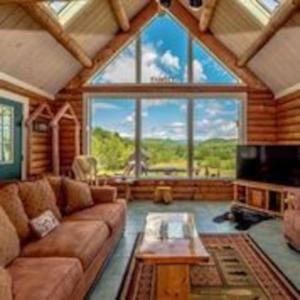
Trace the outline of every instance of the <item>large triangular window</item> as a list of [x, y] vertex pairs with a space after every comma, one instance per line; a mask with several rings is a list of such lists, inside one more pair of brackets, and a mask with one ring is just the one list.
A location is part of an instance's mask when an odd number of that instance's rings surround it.
[[[133, 42], [122, 50], [104, 67], [95, 74], [89, 83], [92, 84], [122, 84], [143, 83], [147, 84], [166, 83], [171, 83], [184, 84], [188, 83], [215, 84], [239, 84], [240, 80], [234, 75], [217, 59], [197, 41], [194, 41], [186, 29], [171, 16], [166, 12], [155, 17], [150, 24], [143, 29]], [[191, 41], [193, 46], [189, 47]], [[140, 57], [136, 56], [140, 53]]]

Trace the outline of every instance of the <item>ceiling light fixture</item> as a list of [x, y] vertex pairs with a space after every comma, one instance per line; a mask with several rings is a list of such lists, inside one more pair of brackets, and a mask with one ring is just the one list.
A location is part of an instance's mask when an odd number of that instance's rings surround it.
[[203, 2], [202, 0], [189, 0], [189, 3], [192, 9], [198, 9], [202, 6]]
[[160, 0], [160, 3], [163, 7], [168, 8], [171, 6], [172, 2], [172, 0]]

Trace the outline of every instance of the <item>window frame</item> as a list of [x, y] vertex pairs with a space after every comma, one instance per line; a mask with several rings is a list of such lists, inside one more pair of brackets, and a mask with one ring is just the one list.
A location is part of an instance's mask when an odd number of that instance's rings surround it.
[[[229, 99], [240, 100], [240, 114], [239, 118], [240, 124], [238, 144], [246, 144], [247, 138], [247, 93], [219, 93], [197, 93], [186, 95], [175, 95], [168, 93], [160, 94], [158, 95], [146, 93], [141, 94], [137, 93], [132, 93], [123, 95], [112, 93], [85, 93], [83, 97], [83, 111], [84, 115], [83, 122], [83, 153], [90, 156], [91, 144], [90, 142], [91, 138], [91, 105], [93, 98], [107, 98], [116, 99], [114, 100], [129, 98], [135, 99], [135, 146], [137, 155], [136, 160], [137, 167], [135, 171], [135, 178], [139, 180], [147, 180], [151, 179], [158, 180], [162, 179], [199, 180], [232, 180], [235, 178], [218, 177], [220, 178], [204, 178], [198, 177], [193, 175], [194, 157], [194, 117], [195, 99], [217, 99], [221, 101], [225, 101]], [[139, 175], [140, 157], [139, 157], [142, 141], [142, 123], [142, 117], [141, 102], [143, 98], [152, 99], [162, 98], [162, 100], [166, 98], [171, 99], [180, 99], [178, 98], [187, 100], [187, 151], [188, 155], [187, 164], [187, 176], [183, 177], [170, 177], [166, 178], [162, 177], [143, 177]]]

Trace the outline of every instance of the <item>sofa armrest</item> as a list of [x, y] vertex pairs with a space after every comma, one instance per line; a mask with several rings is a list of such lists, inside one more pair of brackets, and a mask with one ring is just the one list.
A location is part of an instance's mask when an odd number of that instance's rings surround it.
[[110, 186], [91, 186], [91, 193], [94, 203], [97, 204], [112, 202], [116, 202], [117, 198], [117, 188]]

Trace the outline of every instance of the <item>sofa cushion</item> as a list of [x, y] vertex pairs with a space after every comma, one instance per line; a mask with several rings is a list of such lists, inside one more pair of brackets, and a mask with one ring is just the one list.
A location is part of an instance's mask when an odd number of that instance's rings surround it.
[[91, 189], [91, 192], [94, 203], [97, 204], [105, 203], [110, 202], [115, 202], [117, 199], [117, 190], [115, 187], [109, 186], [93, 186], [89, 189]]
[[29, 182], [25, 182], [19, 183], [20, 195], [26, 212], [29, 218], [32, 219], [37, 217], [47, 210], [51, 210], [59, 220], [62, 218], [59, 210], [56, 204], [56, 200], [55, 195], [49, 183], [46, 179], [42, 179], [37, 181]]
[[66, 203], [65, 199], [63, 195], [62, 181], [63, 181], [62, 177], [58, 176], [47, 176], [46, 178], [50, 184], [50, 185], [52, 188], [56, 197], [56, 203], [59, 208], [61, 213], [64, 213], [65, 211]]
[[20, 241], [15, 228], [4, 211], [2, 207], [0, 207], [0, 266], [4, 267], [6, 266], [10, 263], [18, 256], [19, 256], [20, 250]]
[[28, 217], [25, 212], [22, 202], [18, 194], [18, 189], [17, 185], [13, 184], [14, 185], [9, 185], [0, 190], [0, 204], [16, 229], [18, 235], [22, 241], [26, 240], [29, 237], [30, 233], [29, 221]]
[[75, 257], [81, 260], [84, 270], [88, 267], [103, 245], [109, 236], [109, 230], [106, 224], [100, 221], [81, 221], [75, 222], [72, 221], [68, 222], [64, 222], [58, 227], [43, 239], [33, 242], [25, 246], [22, 251], [22, 256], [27, 257]]
[[83, 271], [79, 260], [75, 258], [17, 258], [9, 268], [9, 271], [13, 280], [13, 288], [14, 300], [64, 300], [69, 299], [79, 281], [83, 275]]
[[65, 178], [63, 181], [63, 186], [64, 196], [67, 204], [66, 208], [66, 212], [69, 214], [74, 212], [79, 211], [85, 208], [90, 207], [94, 204], [91, 193], [89, 185], [85, 183], [78, 181]]
[[126, 218], [126, 201], [124, 200], [118, 199], [116, 202], [112, 203], [99, 204], [92, 207], [73, 214], [65, 219], [68, 220], [100, 220], [105, 222], [109, 226], [112, 231], [115, 231], [122, 224], [123, 224]]
[[0, 268], [0, 299], [7, 300], [13, 300], [12, 291], [12, 280], [10, 275], [8, 271], [5, 269], [1, 267]]

